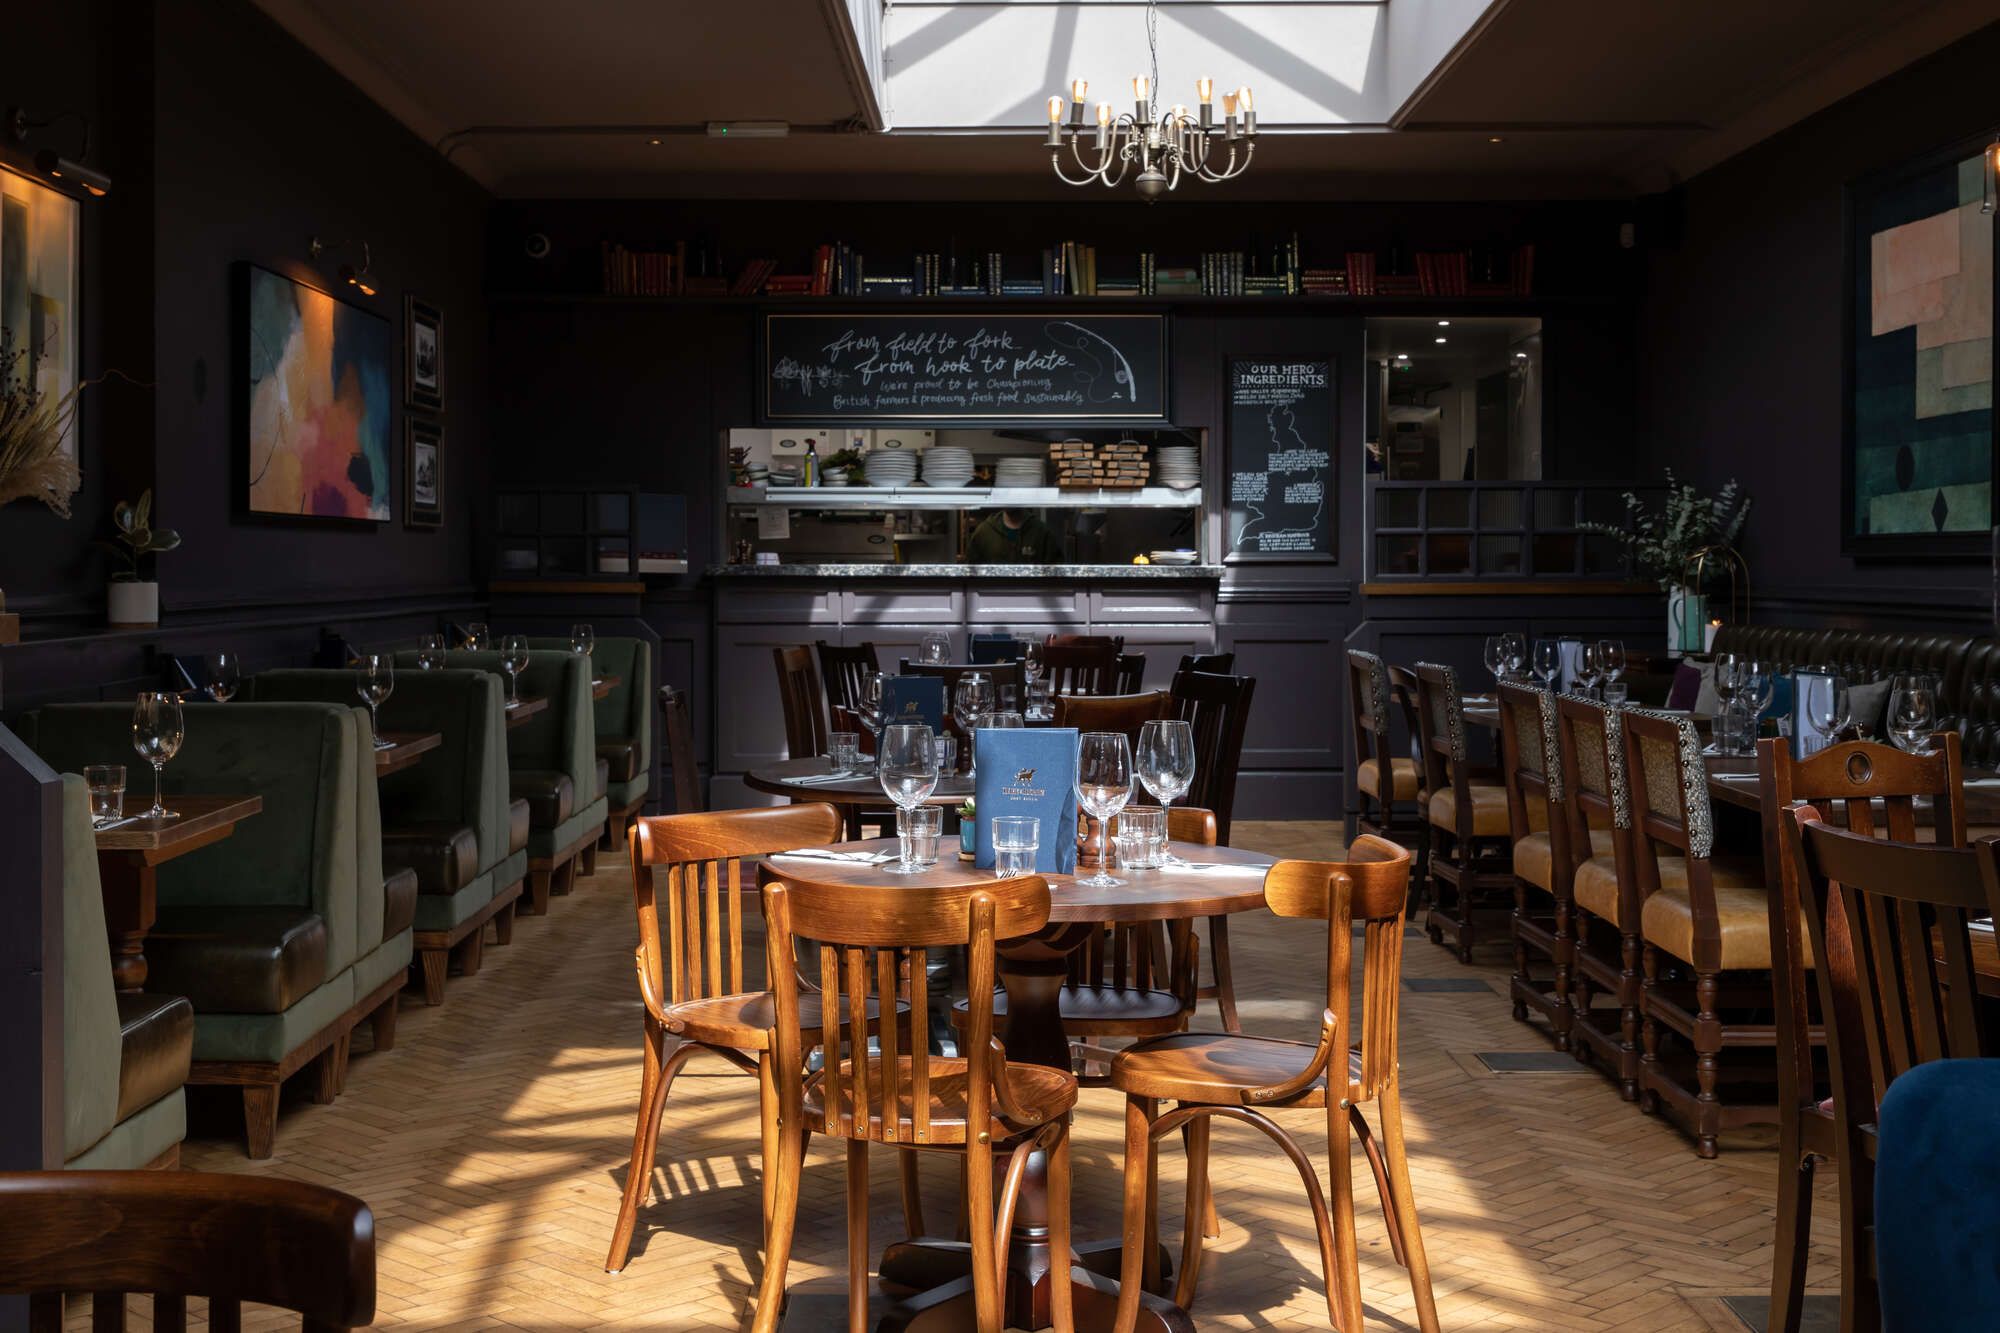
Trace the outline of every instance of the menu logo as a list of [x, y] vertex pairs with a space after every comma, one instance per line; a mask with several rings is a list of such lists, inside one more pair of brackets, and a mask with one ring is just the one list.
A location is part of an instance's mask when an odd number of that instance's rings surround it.
[[915, 716], [920, 714], [920, 706], [917, 700], [908, 700], [903, 706], [903, 712], [905, 716]]
[[1015, 778], [1016, 783], [1025, 784], [1033, 780], [1036, 770], [1033, 768], [1024, 768], [1017, 771]]

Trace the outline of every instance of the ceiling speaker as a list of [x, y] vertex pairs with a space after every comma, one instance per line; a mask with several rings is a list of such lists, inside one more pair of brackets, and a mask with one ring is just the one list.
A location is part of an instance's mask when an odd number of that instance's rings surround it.
[[548, 257], [552, 248], [550, 240], [545, 234], [538, 232], [531, 232], [524, 238], [524, 252], [528, 258], [539, 261]]

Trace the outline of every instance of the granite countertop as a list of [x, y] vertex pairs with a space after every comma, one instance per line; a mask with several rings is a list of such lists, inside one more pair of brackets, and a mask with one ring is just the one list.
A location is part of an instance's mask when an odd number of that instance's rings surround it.
[[711, 565], [706, 571], [709, 576], [725, 578], [971, 579], [1022, 580], [1049, 579], [1154, 580], [1220, 579], [1224, 569], [1219, 565], [1049, 564], [1041, 565], [933, 563], [932, 564], [861, 563], [805, 563], [770, 565]]

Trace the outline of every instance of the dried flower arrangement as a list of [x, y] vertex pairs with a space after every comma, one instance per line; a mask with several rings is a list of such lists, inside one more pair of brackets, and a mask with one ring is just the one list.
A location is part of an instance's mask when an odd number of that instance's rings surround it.
[[82, 482], [77, 462], [63, 444], [74, 420], [82, 383], [60, 398], [36, 388], [26, 348], [15, 348], [11, 334], [0, 329], [0, 506], [22, 499], [38, 499], [62, 518], [70, 516], [70, 500]]

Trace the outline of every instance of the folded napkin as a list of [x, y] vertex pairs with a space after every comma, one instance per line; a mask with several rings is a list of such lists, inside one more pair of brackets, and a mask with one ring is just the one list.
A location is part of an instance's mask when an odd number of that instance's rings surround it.
[[853, 864], [881, 864], [898, 859], [898, 852], [844, 852], [823, 848], [808, 848], [787, 851], [775, 854], [777, 857], [838, 862]]
[[865, 775], [844, 773], [840, 774], [829, 773], [818, 775], [811, 775], [792, 778], [785, 780], [795, 785], [805, 785], [812, 786], [851, 782]]

